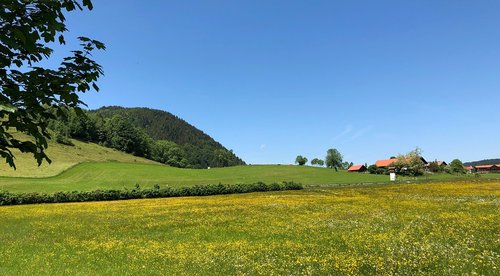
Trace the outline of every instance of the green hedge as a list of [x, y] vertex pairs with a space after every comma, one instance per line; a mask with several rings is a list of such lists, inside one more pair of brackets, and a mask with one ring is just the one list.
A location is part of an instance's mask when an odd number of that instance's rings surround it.
[[198, 185], [189, 187], [173, 188], [169, 187], [161, 188], [157, 185], [151, 189], [141, 189], [138, 184], [133, 190], [106, 190], [84, 191], [79, 191], [57, 192], [52, 194], [42, 193], [13, 193], [6, 191], [0, 191], [0, 206], [7, 205], [50, 203], [75, 202], [97, 201], [118, 200], [148, 198], [181, 197], [179, 196], [202, 196], [256, 192], [291, 190], [298, 190], [303, 189], [302, 184], [292, 182], [288, 182], [267, 184], [260, 182], [252, 184], [235, 184], [229, 185], [225, 184], [209, 185]]

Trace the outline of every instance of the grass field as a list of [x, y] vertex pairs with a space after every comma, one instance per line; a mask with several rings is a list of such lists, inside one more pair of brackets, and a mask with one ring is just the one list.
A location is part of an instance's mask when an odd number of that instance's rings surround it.
[[[39, 168], [32, 154], [24, 154], [14, 149], [15, 159], [17, 170], [13, 170], [7, 163], [0, 163], [0, 176], [17, 177], [47, 177], [59, 174], [77, 164], [84, 162], [96, 162], [111, 161], [146, 164], [157, 164], [156, 162], [143, 158], [138, 157], [92, 143], [87, 143], [76, 140], [71, 140], [75, 146], [68, 146], [57, 143], [53, 141], [49, 141], [49, 147], [46, 152], [48, 156], [53, 160], [52, 165], [45, 162]], [[26, 135], [17, 133], [15, 138], [27, 140], [30, 139]]]
[[500, 181], [462, 184], [450, 183], [382, 185], [360, 187], [310, 188], [306, 190], [203, 197], [156, 199], [104, 202], [33, 205], [0, 207], [0, 274], [164, 274], [337, 274], [341, 273], [350, 274], [413, 274], [422, 273], [438, 275], [463, 274], [498, 275], [500, 262]]
[[[162, 165], [112, 162], [93, 162], [79, 164], [56, 176], [45, 178], [0, 178], [0, 190], [7, 190], [13, 192], [49, 192], [83, 190], [132, 188], [138, 183], [143, 187], [153, 187], [156, 183], [163, 187], [167, 185], [172, 187], [189, 186], [199, 184], [217, 184], [254, 183], [260, 181], [267, 183], [291, 181], [307, 184], [330, 184], [380, 182], [388, 182], [388, 175], [377, 175], [350, 173], [343, 171], [336, 172], [330, 169], [305, 166], [277, 165], [259, 165], [204, 169], [180, 169]], [[428, 178], [432, 179], [451, 178], [457, 177], [452, 175], [436, 175]]]
[[[7, 190], [11, 192], [48, 192], [84, 190], [133, 188], [137, 183], [144, 187], [152, 187], [156, 184], [163, 186], [168, 185], [174, 187], [222, 183], [226, 184], [253, 183], [260, 181], [267, 183], [287, 181], [293, 181], [308, 185], [323, 184], [376, 183], [389, 181], [387, 175], [377, 175], [350, 173], [343, 171], [335, 172], [330, 169], [306, 166], [274, 165], [258, 165], [223, 168], [201, 169], [180, 169], [167, 166], [95, 144], [72, 140], [75, 146], [67, 146], [53, 142], [49, 143], [48, 155], [53, 159], [53, 163], [49, 165], [45, 163], [39, 168], [31, 155], [16, 153], [16, 162], [19, 168], [15, 171], [6, 164], [0, 164], [0, 190]], [[454, 175], [441, 174], [416, 178], [399, 178], [403, 181], [456, 179]], [[21, 139], [29, 139], [22, 134], [15, 134]]]

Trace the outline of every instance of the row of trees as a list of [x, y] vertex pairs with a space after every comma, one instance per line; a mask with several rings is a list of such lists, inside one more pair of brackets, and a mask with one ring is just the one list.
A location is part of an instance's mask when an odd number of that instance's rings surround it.
[[[329, 168], [333, 168], [337, 171], [339, 169], [348, 169], [344, 167], [347, 165], [348, 167], [349, 163], [346, 162], [342, 162], [343, 156], [337, 149], [333, 148], [327, 150], [327, 154], [324, 160], [317, 158], [312, 159], [311, 161], [311, 165], [322, 166], [326, 165]], [[295, 163], [299, 165], [304, 165], [308, 162], [307, 158], [299, 154], [296, 158]]]
[[124, 117], [118, 115], [108, 118], [104, 118], [100, 114], [84, 111], [84, 114], [78, 114], [75, 110], [71, 109], [66, 113], [67, 120], [51, 120], [49, 126], [55, 133], [56, 142], [71, 145], [71, 138], [96, 143], [138, 156], [143, 157], [176, 167], [184, 168], [188, 167], [193, 168], [220, 167], [239, 165], [239, 161], [232, 152], [224, 149], [213, 149], [187, 144], [180, 145], [168, 140], [154, 140], [141, 128], [134, 126], [131, 121]]

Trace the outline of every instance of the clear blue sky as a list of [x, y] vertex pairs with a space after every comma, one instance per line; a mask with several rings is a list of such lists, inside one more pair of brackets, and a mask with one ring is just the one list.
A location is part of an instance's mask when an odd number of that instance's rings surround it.
[[327, 148], [338, 148], [348, 162], [369, 163], [420, 147], [427, 159], [451, 160], [457, 158], [466, 161], [500, 157], [500, 1], [398, 1], [161, 1], [94, 1], [94, 11], [68, 14], [67, 47], [60, 47], [53, 57], [60, 58], [74, 46], [70, 38], [83, 35], [100, 40], [107, 45], [107, 51], [94, 55], [98, 62], [103, 65], [106, 75], [100, 80], [101, 92], [86, 94], [83, 99], [91, 109], [107, 105], [156, 108], [168, 111], [184, 119], [213, 137], [249, 163], [293, 163], [297, 155], [324, 158]]

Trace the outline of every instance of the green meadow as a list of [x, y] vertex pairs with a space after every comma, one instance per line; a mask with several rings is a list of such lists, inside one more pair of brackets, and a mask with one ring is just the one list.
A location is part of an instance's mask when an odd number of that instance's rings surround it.
[[74, 190], [85, 190], [131, 188], [138, 184], [142, 187], [153, 187], [156, 183], [163, 187], [167, 185], [174, 187], [208, 184], [217, 184], [254, 183], [260, 181], [267, 183], [290, 181], [312, 184], [352, 183], [369, 181], [374, 182], [386, 181], [388, 176], [352, 174], [345, 172], [336, 172], [330, 169], [298, 166], [274, 165], [276, 166], [266, 165], [239, 166], [233, 167], [205, 169], [182, 169], [161, 165], [113, 162], [93, 162], [79, 164], [56, 176], [44, 178], [0, 178], [0, 189], [16, 192], [50, 192]]
[[[90, 162], [76, 165], [55, 176], [42, 178], [4, 177], [0, 177], [0, 190], [6, 190], [12, 192], [50, 192], [79, 190], [84, 191], [100, 189], [113, 189], [134, 188], [137, 183], [142, 187], [153, 187], [156, 183], [162, 187], [169, 186], [174, 187], [224, 183], [222, 184], [252, 183], [259, 182], [270, 183], [286, 181], [291, 181], [309, 185], [347, 184], [388, 182], [388, 175], [378, 175], [351, 173], [329, 169], [306, 166], [280, 165], [258, 165], [205, 169], [182, 169], [156, 164], [149, 164], [114, 162]], [[456, 178], [456, 176], [443, 174], [413, 179], [415, 178], [400, 178], [400, 181], [430, 180]]]
[[[101, 146], [94, 143], [89, 143], [71, 139], [71, 141], [74, 145], [70, 146], [57, 143], [54, 141], [49, 141], [49, 146], [45, 153], [53, 160], [51, 164], [44, 161], [39, 167], [32, 154], [21, 153], [17, 150], [12, 150], [15, 155], [16, 171], [5, 163], [0, 163], [0, 177], [4, 176], [13, 177], [48, 177], [57, 175], [74, 166], [83, 162], [120, 162], [146, 164], [158, 164], [158, 163], [144, 158], [138, 157], [113, 149]], [[23, 140], [29, 140], [29, 136], [19, 133], [15, 133], [16, 138]]]
[[500, 230], [500, 181], [483, 182], [474, 183], [459, 183], [401, 184], [343, 187], [315, 187], [304, 190], [215, 196], [79, 203], [0, 206], [0, 274], [75, 275], [114, 274], [127, 275], [222, 275], [274, 275], [391, 274], [470, 275], [498, 275], [500, 262], [500, 243], [498, 237]]
[[[286, 181], [291, 181], [309, 185], [351, 184], [366, 183], [379, 183], [388, 182], [389, 177], [385, 175], [359, 174], [318, 167], [289, 165], [252, 165], [205, 169], [184, 169], [171, 167], [146, 159], [138, 157], [92, 143], [87, 143], [72, 139], [73, 146], [68, 146], [50, 141], [47, 153], [54, 160], [50, 165], [45, 162], [39, 167], [31, 155], [16, 152], [16, 163], [18, 167], [15, 171], [6, 164], [0, 164], [0, 190], [6, 190], [12, 192], [45, 192], [49, 193], [61, 191], [86, 191], [100, 189], [132, 189], [138, 184], [142, 187], [147, 188], [155, 185], [176, 187], [211, 184], [242, 184], [259, 182], [270, 183]], [[412, 181], [442, 180], [463, 178], [465, 177], [446, 174], [436, 174], [413, 178], [399, 178], [400, 182]], [[491, 175], [483, 175], [482, 178], [499, 177], [498, 173]], [[22, 134], [15, 134], [20, 138], [28, 138]]]

